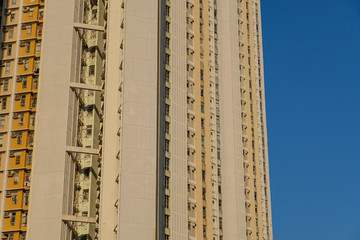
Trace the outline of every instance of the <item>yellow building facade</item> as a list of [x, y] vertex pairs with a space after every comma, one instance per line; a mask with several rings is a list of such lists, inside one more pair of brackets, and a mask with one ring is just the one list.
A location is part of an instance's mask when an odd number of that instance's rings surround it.
[[1, 150], [1, 209], [2, 219], [0, 224], [3, 239], [8, 239], [21, 240], [26, 238], [30, 187], [31, 183], [32, 153], [34, 145], [34, 137], [37, 95], [37, 88], [40, 66], [39, 67], [40, 59], [42, 36], [42, 28], [45, 3], [40, 0], [28, 0], [24, 1], [16, 0], [11, 0], [7, 1], [2, 1], [2, 17], [1, 21], [2, 29], [1, 40], [2, 44], [1, 65], [1, 93], [0, 132]]

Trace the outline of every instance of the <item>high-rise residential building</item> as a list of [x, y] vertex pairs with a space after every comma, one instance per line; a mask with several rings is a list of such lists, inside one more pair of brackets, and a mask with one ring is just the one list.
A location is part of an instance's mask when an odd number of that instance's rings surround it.
[[0, 124], [0, 235], [4, 240], [169, 240], [197, 239], [220, 240], [272, 240], [272, 226], [265, 107], [260, 4], [259, 0], [0, 0], [1, 21]]

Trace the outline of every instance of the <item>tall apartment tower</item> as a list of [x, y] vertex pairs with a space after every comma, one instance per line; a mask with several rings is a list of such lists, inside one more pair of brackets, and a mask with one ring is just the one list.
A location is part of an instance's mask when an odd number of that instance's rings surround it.
[[267, 143], [260, 7], [260, 0], [0, 0], [1, 19], [0, 80], [0, 237], [7, 240], [133, 240], [272, 240], [272, 226]]

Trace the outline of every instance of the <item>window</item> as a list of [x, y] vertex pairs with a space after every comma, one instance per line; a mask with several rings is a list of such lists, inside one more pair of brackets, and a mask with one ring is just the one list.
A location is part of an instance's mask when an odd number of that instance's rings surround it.
[[87, 202], [89, 199], [89, 189], [84, 189], [83, 192], [83, 200]]
[[170, 16], [170, 6], [166, 5], [166, 9], [165, 10], [166, 16]]
[[4, 146], [3, 145], [4, 138], [2, 134], [0, 136], [0, 147]]
[[25, 42], [25, 53], [30, 53], [31, 46], [31, 42]]
[[31, 36], [32, 34], [32, 25], [27, 25], [26, 28], [26, 34], [27, 36]]
[[30, 151], [27, 153], [26, 160], [26, 164], [27, 166], [31, 166], [32, 162], [32, 151]]
[[84, 177], [85, 179], [89, 179], [90, 175], [90, 168], [85, 168], [84, 171]]
[[11, 3], [13, 5], [15, 5], [17, 1], [18, 0], [12, 0]]
[[165, 107], [165, 115], [168, 116], [169, 116], [170, 112], [170, 105], [166, 104]]
[[11, 40], [14, 36], [14, 27], [9, 27], [8, 30], [9, 30], [8, 34], [10, 35], [8, 35]]
[[169, 196], [167, 195], [165, 195], [165, 208], [169, 208]]
[[28, 14], [28, 18], [33, 18], [34, 16], [34, 8], [29, 8]]
[[202, 181], [205, 182], [205, 177], [206, 173], [203, 169], [202, 171]]
[[204, 102], [201, 102], [201, 112], [204, 113]]
[[202, 199], [205, 200], [206, 200], [206, 189], [204, 188], [202, 188]]
[[170, 79], [170, 71], [166, 70], [165, 71], [165, 81], [169, 81]]
[[164, 166], [165, 164], [165, 169], [168, 170], [169, 170], [170, 165], [169, 167], [170, 163], [170, 159], [166, 157], [165, 158], [165, 162]]
[[25, 240], [26, 236], [26, 233], [21, 233], [20, 238], [20, 240]]
[[26, 172], [25, 175], [25, 186], [29, 186], [30, 182], [30, 172]]
[[17, 144], [20, 145], [22, 144], [22, 132], [19, 132], [17, 136]]
[[29, 125], [30, 127], [34, 127], [35, 125], [35, 113], [31, 113], [30, 118]]
[[11, 56], [12, 54], [12, 44], [11, 44], [7, 46], [7, 56]]
[[204, 32], [203, 31], [203, 25], [204, 24], [200, 23], [200, 33]]
[[168, 133], [169, 133], [170, 123], [166, 121], [165, 124], [165, 132]]
[[10, 22], [14, 22], [15, 20], [15, 11], [12, 11], [10, 14]]
[[5, 62], [5, 73], [10, 73], [11, 63], [9, 62]]
[[26, 89], [27, 87], [27, 82], [28, 84], [27, 77], [23, 77], [22, 80], [22, 89]]
[[5, 79], [3, 83], [3, 91], [8, 91], [9, 83], [9, 79]]
[[9, 233], [8, 238], [8, 240], [14, 240], [14, 233]]
[[12, 205], [17, 205], [18, 199], [18, 192], [14, 192], [11, 194], [12, 198]]
[[21, 160], [21, 153], [20, 152], [16, 152], [15, 155], [15, 164], [18, 165], [20, 164]]
[[200, 18], [203, 18], [203, 10], [204, 9], [200, 8]]
[[24, 124], [24, 115], [25, 114], [22, 113], [18, 114], [18, 124], [19, 126], [23, 126]]
[[169, 189], [169, 183], [170, 185], [169, 181], [170, 181], [168, 176], [165, 176], [165, 189]]
[[20, 98], [20, 107], [25, 107], [26, 101], [26, 95], [21, 95]]
[[36, 108], [37, 100], [37, 95], [33, 95], [35, 96], [32, 96], [31, 104], [31, 108]]
[[0, 117], [0, 129], [5, 127], [5, 116], [3, 115], [1, 116]]
[[203, 119], [201, 119], [201, 129], [204, 130], [205, 128], [205, 120]]
[[17, 213], [14, 212], [10, 213], [10, 225], [13, 226], [15, 225], [16, 218], [16, 214]]
[[201, 143], [204, 148], [205, 145], [205, 137], [203, 134], [201, 137]]
[[170, 97], [170, 88], [166, 87], [165, 88], [165, 96], [168, 100]]
[[27, 212], [23, 212], [22, 215], [22, 220], [21, 218], [22, 222], [22, 227], [26, 227], [27, 225], [27, 217], [28, 213]]
[[16, 172], [13, 177], [13, 185], [18, 185], [19, 181], [19, 172]]
[[38, 77], [34, 77], [33, 80], [33, 89], [37, 89], [38, 87]]
[[89, 68], [89, 75], [91, 76], [95, 75], [95, 65], [90, 65]]
[[165, 62], [168, 66], [170, 63], [170, 55], [166, 53], [165, 56]]
[[24, 71], [30, 70], [29, 69], [29, 59], [25, 59], [24, 62]]
[[1, 102], [2, 104], [2, 110], [6, 110], [7, 106], [7, 98], [5, 97], [3, 97]]
[[166, 48], [170, 48], [170, 40], [167, 36], [166, 39], [165, 43], [166, 47]]
[[39, 11], [39, 20], [43, 20], [44, 12], [43, 8], [42, 10], [41, 8]]
[[204, 96], [204, 89], [202, 85], [201, 88], [201, 96]]
[[166, 214], [165, 217], [165, 228], [169, 228], [169, 217], [170, 219], [169, 215]]
[[37, 34], [38, 36], [42, 36], [42, 25], [39, 25], [37, 30]]
[[87, 125], [86, 128], [86, 134], [87, 136], [91, 136], [92, 134], [92, 125]]
[[206, 219], [206, 207], [203, 207], [203, 218]]
[[37, 42], [36, 45], [36, 54], [40, 54], [41, 50], [41, 42]]
[[203, 225], [203, 238], [205, 238], [206, 240], [207, 236], [206, 231], [207, 233], [206, 229], [206, 225]]
[[170, 22], [166, 21], [165, 30], [168, 32], [170, 32]]

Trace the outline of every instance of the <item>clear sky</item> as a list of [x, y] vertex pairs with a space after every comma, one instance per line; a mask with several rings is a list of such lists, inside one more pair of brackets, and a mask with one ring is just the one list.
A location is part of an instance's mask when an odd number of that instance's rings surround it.
[[360, 30], [360, 0], [314, 0], [310, 1], [282, 0], [262, 0], [262, 15], [265, 67], [265, 75], [271, 182], [274, 240], [360, 240]]

